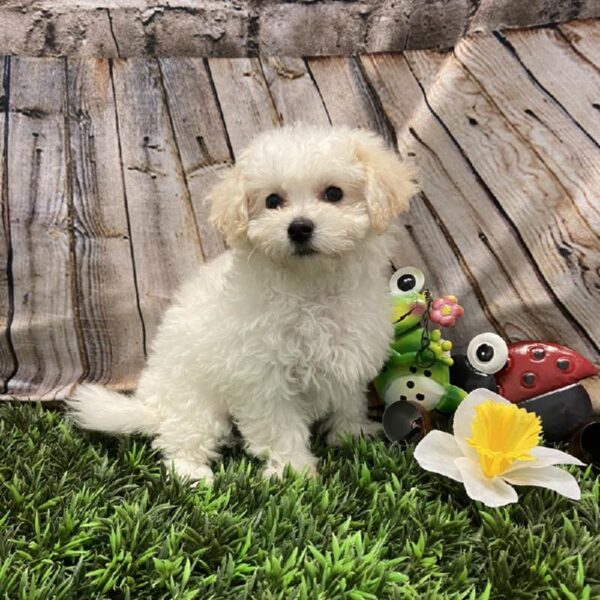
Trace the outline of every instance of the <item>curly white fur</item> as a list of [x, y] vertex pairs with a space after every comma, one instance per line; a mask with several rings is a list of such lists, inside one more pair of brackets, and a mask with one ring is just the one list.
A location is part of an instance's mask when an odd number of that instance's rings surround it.
[[[406, 208], [415, 187], [408, 170], [376, 135], [358, 129], [293, 126], [262, 134], [243, 152], [236, 164], [210, 194], [213, 222], [225, 235], [232, 249], [200, 269], [198, 275], [178, 292], [160, 327], [134, 397], [121, 396], [97, 386], [83, 386], [68, 403], [76, 420], [83, 427], [111, 432], [145, 432], [155, 436], [154, 444], [179, 474], [195, 479], [213, 477], [208, 463], [216, 459], [235, 422], [250, 453], [266, 460], [266, 474], [280, 474], [287, 463], [297, 470], [315, 471], [317, 462], [309, 447], [309, 426], [317, 420], [326, 419], [332, 444], [341, 433], [370, 434], [378, 427], [367, 420], [365, 390], [385, 360], [392, 331], [385, 294], [394, 234], [389, 230], [395, 216]], [[314, 221], [313, 255], [297, 255], [287, 233], [289, 223], [298, 216]], [[345, 193], [341, 201], [332, 204], [323, 198], [324, 190], [335, 184]], [[265, 198], [275, 192], [284, 202], [278, 209], [266, 209]]]

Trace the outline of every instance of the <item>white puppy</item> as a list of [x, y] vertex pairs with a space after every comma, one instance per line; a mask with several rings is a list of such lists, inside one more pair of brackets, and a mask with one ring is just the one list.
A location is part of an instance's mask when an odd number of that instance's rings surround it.
[[225, 236], [231, 249], [200, 269], [196, 277], [181, 289], [164, 317], [135, 395], [129, 398], [98, 386], [83, 386], [68, 403], [78, 423], [86, 428], [111, 432], [143, 432], [155, 436], [154, 443], [178, 474], [195, 479], [212, 479], [209, 463], [216, 459], [235, 422], [250, 454], [266, 459], [266, 474], [281, 474], [286, 463], [299, 471], [315, 472], [317, 461], [309, 449], [309, 426], [317, 420], [326, 419], [329, 442], [334, 444], [339, 434], [372, 434], [378, 427], [367, 420], [365, 389], [384, 363], [392, 333], [386, 293], [393, 236], [389, 229], [395, 216], [405, 209], [416, 188], [409, 171], [376, 135], [363, 130], [293, 126], [264, 133], [256, 139], [210, 193], [213, 223]]

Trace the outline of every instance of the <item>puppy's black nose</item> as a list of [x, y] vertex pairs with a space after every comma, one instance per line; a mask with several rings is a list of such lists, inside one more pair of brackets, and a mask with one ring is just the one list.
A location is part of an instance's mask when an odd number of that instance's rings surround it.
[[310, 219], [304, 218], [296, 218], [289, 224], [288, 231], [288, 236], [290, 240], [296, 243], [306, 243], [311, 237], [314, 230], [314, 223]]

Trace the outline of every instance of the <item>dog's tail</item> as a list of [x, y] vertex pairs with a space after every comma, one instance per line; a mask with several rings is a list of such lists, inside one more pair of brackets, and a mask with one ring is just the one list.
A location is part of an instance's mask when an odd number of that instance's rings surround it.
[[74, 396], [66, 401], [70, 417], [82, 428], [111, 433], [144, 433], [151, 434], [156, 432], [158, 425], [158, 417], [150, 407], [134, 396], [127, 396], [107, 389], [99, 385], [85, 385], [78, 388]]

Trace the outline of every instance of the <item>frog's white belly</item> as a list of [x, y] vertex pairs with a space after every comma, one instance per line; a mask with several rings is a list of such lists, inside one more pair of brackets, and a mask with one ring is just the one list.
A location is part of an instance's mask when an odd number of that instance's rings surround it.
[[399, 401], [409, 401], [414, 402], [422, 406], [427, 410], [434, 410], [445, 392], [445, 388], [440, 384], [429, 377], [414, 375], [402, 377], [393, 380], [384, 393], [384, 401], [386, 406]]

